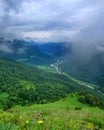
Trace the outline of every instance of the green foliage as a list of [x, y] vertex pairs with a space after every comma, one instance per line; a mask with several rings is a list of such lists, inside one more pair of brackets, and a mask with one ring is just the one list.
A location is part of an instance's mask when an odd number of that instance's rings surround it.
[[87, 93], [89, 92], [83, 91], [79, 91], [78, 96], [78, 100], [83, 103], [87, 104], [91, 106], [100, 107], [98, 108], [104, 109], [104, 100], [96, 97], [94, 95]]
[[66, 97], [66, 95], [73, 92], [77, 90], [79, 86], [77, 85], [67, 77], [63, 75], [60, 75], [56, 73], [51, 73], [40, 70], [38, 68], [34, 67], [28, 67], [24, 65], [17, 62], [12, 61], [0, 58], [0, 94], [7, 92], [8, 97], [2, 98], [0, 98], [1, 104], [1, 108], [5, 108], [3, 109], [5, 110], [14, 106], [18, 104], [25, 106], [26, 105], [30, 105], [34, 103], [41, 103], [52, 102], [60, 99]]
[[5, 124], [4, 122], [0, 122], [0, 130], [18, 130], [19, 127], [13, 124], [9, 123]]

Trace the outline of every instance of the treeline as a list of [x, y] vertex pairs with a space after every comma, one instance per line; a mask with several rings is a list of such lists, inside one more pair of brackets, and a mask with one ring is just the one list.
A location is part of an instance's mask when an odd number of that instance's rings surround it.
[[86, 91], [79, 91], [78, 94], [78, 100], [82, 103], [87, 104], [91, 106], [98, 107], [102, 109], [104, 109], [104, 99], [100, 98], [97, 97]]
[[32, 68], [16, 62], [7, 60], [7, 59], [0, 58], [0, 94], [2, 94], [5, 92], [9, 95], [3, 98], [0, 98], [0, 107], [4, 109], [7, 109], [14, 106], [15, 105], [19, 104], [24, 106], [25, 105], [30, 105], [33, 103], [39, 103], [44, 104], [42, 103], [52, 102], [60, 99], [66, 97], [66, 95], [72, 92], [74, 92], [79, 88], [75, 86], [77, 85], [71, 81], [66, 77], [64, 75], [54, 74], [46, 72], [45, 72], [34, 67]]

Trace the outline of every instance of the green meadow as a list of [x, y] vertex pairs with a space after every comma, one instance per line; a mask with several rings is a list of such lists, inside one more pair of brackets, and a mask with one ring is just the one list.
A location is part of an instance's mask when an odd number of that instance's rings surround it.
[[66, 98], [64, 98], [60, 100], [53, 103], [43, 104], [36, 104], [29, 106], [22, 107], [20, 106], [16, 106], [13, 108], [6, 111], [0, 110], [0, 130], [104, 130], [104, 111], [96, 107], [92, 107], [85, 104], [83, 104], [79, 102], [76, 94], [71, 94]]

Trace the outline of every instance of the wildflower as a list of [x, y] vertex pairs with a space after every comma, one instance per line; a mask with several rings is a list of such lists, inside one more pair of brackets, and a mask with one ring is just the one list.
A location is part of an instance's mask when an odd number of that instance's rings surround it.
[[14, 112], [10, 109], [9, 109], [6, 111], [12, 113]]
[[22, 119], [22, 116], [18, 117], [21, 119]]
[[26, 124], [30, 123], [28, 122], [30, 121], [26, 120]]
[[39, 124], [43, 124], [44, 123], [43, 120], [39, 120], [38, 123]]
[[19, 113], [20, 111], [17, 109], [15, 112]]
[[36, 120], [40, 119], [38, 118], [40, 117], [36, 117]]
[[41, 116], [38, 114], [37, 113], [36, 118], [39, 118]]
[[39, 115], [42, 115], [44, 113], [40, 112]]
[[43, 122], [45, 120], [43, 117]]

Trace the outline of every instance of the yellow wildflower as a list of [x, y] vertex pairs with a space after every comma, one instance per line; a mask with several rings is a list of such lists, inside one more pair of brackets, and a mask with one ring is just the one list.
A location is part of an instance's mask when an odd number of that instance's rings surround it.
[[26, 124], [30, 123], [28, 122], [30, 121], [26, 120]]
[[18, 117], [21, 119], [22, 119], [22, 116]]
[[38, 123], [39, 124], [43, 124], [44, 123], [43, 120], [39, 120]]

